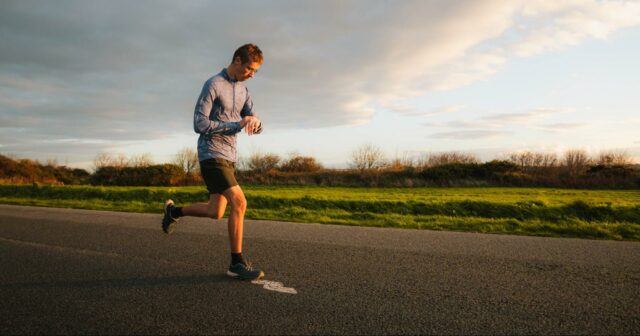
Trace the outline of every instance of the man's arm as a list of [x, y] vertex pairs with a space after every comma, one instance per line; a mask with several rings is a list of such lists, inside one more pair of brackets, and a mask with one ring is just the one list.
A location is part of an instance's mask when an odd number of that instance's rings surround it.
[[194, 130], [196, 133], [203, 134], [210, 137], [214, 134], [218, 134], [231, 135], [240, 132], [243, 126], [240, 122], [226, 122], [210, 120], [209, 118], [213, 104], [216, 98], [216, 94], [211, 81], [207, 81], [204, 85], [195, 107], [194, 116]]
[[[250, 116], [257, 118], [258, 118], [256, 115], [253, 108], [253, 102], [249, 92], [245, 87], [246, 91], [246, 98], [245, 103], [241, 111], [241, 117], [245, 117]], [[260, 120], [258, 119], [257, 124], [251, 133], [254, 134], [258, 134], [262, 132], [262, 125]], [[249, 125], [252, 126], [254, 125]]]
[[253, 103], [252, 99], [248, 90], [249, 89], [245, 87], [246, 93], [246, 99], [240, 114], [242, 118], [243, 117], [248, 116], [252, 116], [257, 117], [253, 109]]

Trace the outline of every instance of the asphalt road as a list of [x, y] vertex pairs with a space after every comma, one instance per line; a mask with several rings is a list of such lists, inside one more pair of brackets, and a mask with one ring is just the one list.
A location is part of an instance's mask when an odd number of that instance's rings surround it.
[[183, 218], [173, 235], [163, 235], [158, 215], [0, 205], [0, 334], [96, 334], [420, 334], [640, 334], [640, 243], [514, 236], [254, 221], [247, 221], [245, 231], [245, 255], [266, 272], [266, 280], [279, 282], [283, 288], [228, 279], [224, 273], [228, 264], [226, 222], [197, 218]]

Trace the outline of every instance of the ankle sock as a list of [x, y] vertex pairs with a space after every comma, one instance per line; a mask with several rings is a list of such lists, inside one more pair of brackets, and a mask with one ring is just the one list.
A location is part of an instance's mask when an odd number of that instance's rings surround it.
[[234, 265], [238, 263], [241, 263], [246, 265], [245, 261], [244, 261], [242, 253], [231, 253], [231, 264]]
[[182, 211], [182, 207], [172, 207], [170, 213], [171, 217], [176, 218], [182, 217], [183, 215]]

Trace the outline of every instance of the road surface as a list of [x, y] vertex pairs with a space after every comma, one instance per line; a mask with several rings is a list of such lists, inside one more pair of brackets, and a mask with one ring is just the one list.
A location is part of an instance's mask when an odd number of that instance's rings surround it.
[[265, 271], [268, 282], [258, 284], [228, 279], [224, 273], [229, 262], [225, 221], [184, 217], [172, 236], [161, 233], [160, 215], [0, 205], [0, 334], [44, 333], [171, 334], [596, 334], [640, 334], [640, 243], [498, 235], [256, 221], [247, 221], [245, 231], [245, 255]]

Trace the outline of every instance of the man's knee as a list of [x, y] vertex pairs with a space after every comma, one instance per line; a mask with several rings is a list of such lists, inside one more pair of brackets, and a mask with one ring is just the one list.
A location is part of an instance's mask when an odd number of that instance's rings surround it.
[[236, 210], [245, 211], [247, 206], [247, 202], [245, 197], [243, 196], [245, 195], [237, 195], [231, 199], [231, 206]]
[[238, 185], [230, 188], [225, 191], [224, 195], [227, 199], [230, 205], [232, 210], [236, 211], [240, 211], [244, 212], [247, 206], [247, 202], [244, 194]]

